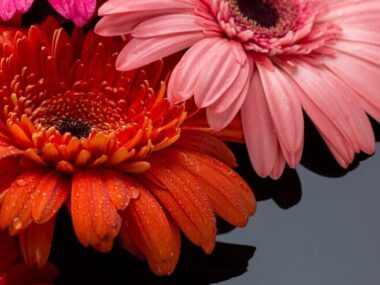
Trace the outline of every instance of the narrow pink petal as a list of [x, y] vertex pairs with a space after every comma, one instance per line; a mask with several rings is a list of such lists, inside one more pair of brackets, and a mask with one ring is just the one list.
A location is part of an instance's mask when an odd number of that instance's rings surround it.
[[117, 14], [131, 12], [139, 12], [151, 10], [156, 10], [156, 11], [160, 10], [175, 9], [181, 9], [185, 10], [194, 9], [195, 5], [193, 4], [191, 0], [128, 0], [130, 1], [124, 0], [110, 0], [101, 6], [98, 12], [99, 16], [103, 16], [111, 14]]
[[176, 14], [159, 16], [148, 20], [144, 21], [135, 27], [132, 32], [132, 36], [139, 38], [143, 38], [159, 36], [165, 36], [169, 35], [185, 33], [190, 32], [200, 32], [205, 28], [196, 23], [200, 19], [192, 14], [182, 14], [178, 13]]
[[356, 96], [368, 113], [377, 120], [380, 121], [380, 98], [379, 94], [380, 86], [380, 70], [378, 66], [374, 65], [367, 61], [364, 61], [357, 57], [344, 53], [339, 53], [337, 56], [329, 60], [325, 63], [335, 74], [349, 86], [356, 91], [359, 96]]
[[[95, 28], [95, 32], [100, 35], [105, 36], [113, 36], [129, 34], [137, 24], [149, 19], [158, 13], [155, 11], [143, 11], [145, 12], [126, 14], [118, 14], [106, 16], [102, 17], [96, 25]], [[166, 14], [166, 11], [161, 11], [165, 14]]]
[[297, 69], [292, 69], [286, 64], [281, 65], [290, 75], [293, 79], [303, 90], [305, 94], [326, 114], [347, 139], [351, 141], [352, 147], [356, 144], [353, 133], [347, 120], [347, 118], [352, 116], [352, 112], [349, 112], [350, 106], [341, 91], [335, 86], [333, 82], [328, 82], [328, 81], [324, 73], [322, 67], [316, 66], [312, 66], [298, 59], [295, 63], [297, 65]]
[[344, 29], [342, 34], [341, 37], [342, 39], [357, 42], [372, 44], [380, 46], [380, 35], [378, 31], [376, 30], [366, 30], [362, 28], [354, 27], [351, 27]]
[[96, 0], [49, 0], [49, 2], [56, 10], [59, 13], [64, 17], [71, 20], [78, 26], [84, 26], [93, 15], [95, 11], [96, 7]]
[[25, 13], [31, 6], [32, 5], [34, 0], [0, 0], [0, 19], [7, 21], [11, 19], [13, 17], [16, 12]]
[[336, 1], [336, 3], [329, 3], [329, 12], [320, 19], [327, 22], [336, 22], [341, 25], [361, 23], [365, 22], [367, 18], [368, 19], [373, 21], [378, 22], [378, 17], [380, 10], [379, 2], [376, 0], [369, 0], [365, 1]]
[[[219, 112], [225, 111], [234, 101], [244, 87], [243, 82], [246, 82], [249, 75], [249, 64], [247, 64], [247, 57], [241, 45], [233, 41], [231, 42], [223, 39], [219, 41], [220, 45], [215, 45], [207, 52], [208, 56], [208, 62], [203, 66], [196, 83], [194, 91], [194, 96], [196, 104], [199, 108], [204, 108], [209, 106], [221, 98], [226, 99], [217, 105], [221, 107]], [[241, 62], [236, 58], [245, 58]], [[234, 51], [238, 49], [240, 51]]]
[[280, 145], [278, 145], [279, 151], [278, 149], [277, 156], [277, 157], [273, 168], [269, 175], [272, 179], [276, 180], [280, 178], [284, 171], [286, 165], [286, 161], [283, 155], [283, 152], [281, 152]]
[[[254, 71], [255, 67], [251, 58], [247, 58], [247, 59], [239, 71], [235, 81], [233, 83], [220, 97], [217, 101], [210, 106], [211, 110], [216, 113], [222, 113], [227, 111], [227, 109], [231, 109], [231, 105], [236, 105], [236, 108], [240, 108], [244, 101], [249, 88], [251, 78]], [[245, 97], [240, 97], [243, 95]]]
[[209, 51], [215, 48], [220, 45], [221, 39], [214, 37], [216, 38], [206, 38], [193, 45], [185, 54], [175, 68], [169, 81], [168, 90], [168, 96], [169, 100], [173, 103], [177, 103], [182, 102], [190, 98], [194, 95], [194, 91], [195, 85], [198, 79], [200, 71], [201, 71], [208, 61], [210, 55]]
[[124, 71], [135, 69], [177, 52], [190, 46], [201, 40], [204, 36], [202, 32], [196, 32], [190, 33], [165, 37], [157, 37], [145, 39], [132, 39], [123, 49], [120, 53], [117, 59], [116, 64], [117, 69]]
[[339, 152], [339, 156], [346, 162], [351, 162], [355, 152], [365, 151], [371, 153], [374, 148], [374, 139], [371, 127], [369, 121], [360, 105], [354, 98], [353, 90], [351, 90], [335, 76], [322, 66], [311, 66], [299, 60], [295, 62], [296, 69], [291, 68], [286, 64], [279, 64], [304, 91], [296, 93], [303, 107], [321, 133], [327, 140], [329, 147], [333, 145], [332, 154]]
[[224, 95], [207, 109], [207, 116], [208, 122], [212, 128], [216, 131], [224, 129], [236, 116], [240, 110], [248, 94], [250, 86], [250, 81], [252, 77], [254, 70], [253, 64], [251, 60], [247, 60], [245, 64], [239, 73], [238, 77], [228, 90], [223, 94]]
[[359, 42], [351, 42], [343, 40], [340, 40], [330, 47], [336, 50], [338, 50], [342, 52], [350, 54], [350, 55], [378, 65], [380, 71], [380, 46], [376, 46], [372, 44], [363, 43]]
[[293, 168], [297, 166], [301, 158], [303, 145], [304, 127], [304, 122], [302, 109], [296, 94], [300, 92], [300, 90], [295, 84], [289, 84], [289, 81], [291, 81], [285, 73], [275, 66], [271, 71], [259, 64], [257, 64], [265, 95], [278, 138], [281, 146], [285, 149], [284, 153], [287, 163]]
[[278, 146], [278, 142], [273, 122], [265, 96], [262, 84], [258, 72], [255, 72], [245, 101], [242, 107], [242, 121], [245, 139], [252, 165], [257, 173], [262, 177], [267, 177], [272, 171], [277, 159], [279, 150]]

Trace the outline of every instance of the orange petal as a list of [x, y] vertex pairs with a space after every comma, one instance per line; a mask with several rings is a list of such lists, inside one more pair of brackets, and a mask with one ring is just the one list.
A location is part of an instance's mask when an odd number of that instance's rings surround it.
[[141, 260], [145, 260], [146, 259], [145, 255], [135, 242], [132, 240], [131, 236], [128, 231], [127, 228], [122, 226], [120, 230], [119, 235], [120, 242], [122, 247]]
[[105, 185], [106, 190], [110, 199], [115, 207], [119, 210], [123, 210], [127, 207], [129, 203], [131, 198], [136, 198], [139, 194], [139, 189], [133, 185], [130, 184], [126, 176], [120, 173], [112, 171], [102, 171], [101, 173], [102, 179]]
[[18, 177], [5, 192], [0, 213], [0, 228], [4, 229], [8, 228], [11, 234], [16, 234], [27, 227], [32, 221], [32, 193], [34, 192], [43, 176], [42, 172], [35, 170], [25, 172]]
[[119, 231], [121, 223], [121, 219], [115, 207], [111, 202], [108, 196], [108, 192], [104, 183], [101, 178], [100, 174], [95, 170], [75, 172], [72, 183], [71, 204], [71, 210], [73, 223], [76, 234], [81, 243], [86, 246], [92, 245], [99, 250], [105, 252], [111, 250], [113, 242]]
[[206, 154], [215, 158], [223, 162], [233, 168], [238, 166], [236, 159], [232, 151], [228, 147], [228, 146], [215, 136], [206, 133], [191, 131], [183, 131], [180, 138], [175, 145], [177, 145], [188, 148]]
[[240, 143], [244, 143], [244, 134], [243, 134], [241, 118], [240, 114], [238, 114], [230, 123], [227, 127], [222, 130], [218, 132], [216, 132], [213, 134], [222, 140], [225, 141]]
[[34, 268], [29, 268], [26, 264], [22, 263], [18, 263], [10, 268], [7, 272], [6, 279], [4, 285], [14, 285], [37, 284], [52, 284], [52, 282], [58, 275], [58, 271], [56, 267], [51, 264], [47, 264], [44, 268], [39, 270]]
[[24, 153], [23, 152], [23, 151], [19, 149], [7, 144], [3, 142], [0, 142], [0, 159], [2, 159], [11, 156], [18, 156]]
[[44, 176], [32, 196], [32, 214], [33, 218], [36, 223], [40, 224], [44, 223], [50, 219], [55, 215], [67, 198], [70, 188], [69, 182], [61, 174], [56, 171], [52, 171]]
[[249, 216], [253, 215], [256, 209], [256, 201], [252, 191], [242, 178], [236, 173], [223, 163], [208, 156], [188, 149], [180, 148], [172, 148], [167, 154], [180, 165], [196, 177], [204, 182], [206, 186], [204, 189], [211, 200], [216, 213], [231, 224], [242, 227], [246, 225]]
[[[204, 184], [200, 179], [196, 178], [174, 161], [168, 152], [161, 151], [159, 155], [153, 156], [151, 161], [152, 165], [149, 174], [154, 176], [156, 180], [160, 181], [160, 184], [149, 184], [150, 190], [157, 198], [170, 214], [188, 238], [195, 244], [202, 247], [206, 253], [211, 253], [215, 244], [216, 227], [214, 213], [210, 202], [204, 190]], [[166, 185], [162, 189], [159, 185]]]
[[50, 252], [54, 229], [55, 223], [55, 219], [50, 219], [49, 221], [41, 225], [33, 224], [24, 231], [20, 233], [19, 238], [20, 249], [25, 263], [31, 267], [37, 266], [39, 268], [43, 268], [47, 262]]
[[205, 108], [200, 110], [195, 107], [194, 102], [188, 101], [186, 104], [186, 109], [189, 115], [182, 127], [183, 130], [197, 131], [212, 134], [222, 140], [231, 142], [244, 143], [244, 137], [242, 129], [241, 117], [239, 113], [230, 123], [227, 127], [222, 130], [218, 132], [214, 132], [210, 127], [207, 120]]
[[2, 194], [4, 190], [8, 189], [13, 181], [21, 174], [23, 170], [20, 164], [19, 159], [19, 158], [12, 157], [8, 157], [6, 158], [0, 159], [0, 175], [1, 179], [0, 188], [0, 202], [1, 200]]
[[1, 255], [0, 262], [0, 272], [5, 272], [8, 267], [13, 263], [16, 261], [19, 256], [18, 248], [15, 239], [11, 237], [5, 232], [0, 232], [0, 257]]
[[123, 228], [137, 246], [141, 252], [143, 252], [147, 259], [150, 267], [153, 272], [158, 275], [168, 275], [173, 272], [178, 262], [180, 249], [179, 236], [179, 232], [177, 228], [171, 225], [165, 213], [160, 205], [150, 193], [141, 186], [140, 195], [137, 199], [133, 200], [127, 209], [123, 213]]

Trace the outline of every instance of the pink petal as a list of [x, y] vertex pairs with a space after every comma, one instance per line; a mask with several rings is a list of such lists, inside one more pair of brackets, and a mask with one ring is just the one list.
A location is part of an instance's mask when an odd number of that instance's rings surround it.
[[340, 79], [357, 92], [357, 98], [361, 103], [364, 109], [373, 117], [380, 122], [380, 98], [379, 94], [380, 86], [380, 70], [378, 66], [374, 65], [367, 61], [361, 60], [360, 58], [344, 53], [339, 53], [337, 56], [329, 60], [325, 63]]
[[332, 46], [329, 46], [332, 48], [339, 51], [350, 54], [350, 55], [378, 65], [380, 71], [380, 46], [376, 46], [372, 44], [363, 43], [359, 42], [352, 42], [341, 40], [337, 42]]
[[380, 46], [380, 35], [378, 31], [376, 30], [366, 30], [362, 28], [352, 27], [351, 27], [344, 29], [341, 38], [350, 41], [366, 43]]
[[13, 17], [16, 12], [25, 13], [31, 6], [33, 4], [34, 0], [0, 0], [0, 18], [5, 21], [9, 20]]
[[195, 5], [193, 4], [191, 0], [132, 0], [126, 1], [128, 0], [110, 0], [101, 6], [98, 12], [99, 16], [103, 16], [113, 14], [118, 14], [132, 12], [137, 12], [148, 11], [150, 10], [155, 11], [173, 9], [179, 9], [183, 10], [194, 9]]
[[120, 53], [117, 59], [116, 64], [117, 69], [125, 71], [138, 68], [162, 58], [184, 49], [203, 39], [204, 36], [202, 32], [196, 32], [192, 33], [188, 33], [164, 37], [156, 37], [145, 39], [132, 39], [123, 49]]
[[[196, 105], [200, 108], [208, 107], [220, 98], [232, 94], [237, 96], [240, 93], [243, 86], [242, 82], [246, 82], [249, 70], [248, 65], [244, 65], [246, 73], [242, 76], [241, 76], [243, 65], [248, 60], [243, 49], [243, 51], [245, 58], [245, 62], [242, 64], [238, 63], [232, 51], [234, 46], [228, 41], [223, 39], [218, 41], [220, 44], [212, 46], [207, 53], [208, 55], [207, 63], [203, 67], [200, 73], [195, 86], [194, 94]], [[228, 91], [233, 83], [240, 83], [238, 85], [239, 90]], [[236, 45], [242, 46], [240, 44], [236, 43]], [[230, 103], [226, 108], [232, 104]]]
[[284, 171], [286, 165], [286, 161], [284, 157], [282, 151], [281, 153], [280, 145], [278, 145], [279, 151], [278, 149], [277, 156], [277, 157], [273, 168], [269, 175], [272, 179], [276, 180], [280, 178]]
[[49, 0], [49, 2], [56, 10], [59, 13], [64, 17], [71, 20], [78, 26], [84, 26], [92, 16], [94, 14], [96, 7], [96, 0]]
[[378, 22], [380, 8], [378, 0], [368, 0], [366, 1], [355, 1], [355, 3], [352, 1], [336, 1], [336, 3], [329, 5], [329, 12], [320, 19], [326, 22], [336, 22], [340, 25], [353, 24], [373, 23]]
[[239, 73], [238, 77], [228, 90], [224, 93], [222, 97], [213, 104], [207, 109], [207, 117], [209, 125], [216, 131], [224, 129], [233, 119], [237, 115], [241, 108], [248, 94], [250, 86], [250, 82], [254, 68], [253, 64], [251, 60], [247, 60], [243, 67]]
[[265, 96], [264, 90], [258, 72], [255, 72], [249, 88], [248, 95], [242, 107], [242, 121], [245, 139], [252, 165], [257, 173], [262, 177], [266, 177], [273, 172], [272, 171], [277, 161], [279, 149], [278, 142], [273, 122]]
[[[191, 12], [191, 9], [185, 9], [181, 6], [169, 8], [161, 5], [159, 9], [147, 10], [145, 6], [142, 6], [140, 11], [121, 13], [112, 14], [104, 16], [97, 24], [95, 28], [95, 32], [101, 35], [106, 36], [124, 35], [125, 34], [131, 33], [134, 27], [143, 22], [153, 18], [165, 15], [173, 14], [178, 13], [182, 14]], [[106, 2], [108, 3], [112, 1]]]
[[300, 92], [300, 89], [295, 85], [288, 82], [292, 80], [282, 71], [275, 66], [271, 71], [259, 64], [257, 64], [266, 99], [281, 147], [284, 149], [284, 153], [287, 163], [293, 168], [297, 166], [301, 158], [303, 145], [304, 123], [302, 109], [296, 94]]
[[[149, 19], [157, 14], [157, 11], [145, 11], [145, 12], [126, 14], [128, 15], [122, 14], [118, 14], [106, 16], [102, 17], [96, 25], [95, 28], [95, 32], [100, 35], [105, 36], [113, 36], [129, 34], [137, 24], [141, 23], [141, 22]], [[166, 14], [166, 11], [161, 11], [165, 14]]]
[[341, 159], [345, 162], [344, 166], [352, 161], [355, 152], [364, 151], [370, 153], [374, 151], [374, 138], [371, 126], [366, 115], [354, 97], [353, 91], [349, 88], [323, 66], [315, 66], [309, 65], [304, 62], [298, 60], [293, 63], [298, 67], [294, 69], [285, 64], [279, 64], [304, 91], [296, 93], [303, 107], [328, 143], [334, 155], [338, 152]]
[[138, 38], [142, 38], [158, 36], [164, 36], [183, 33], [201, 31], [205, 28], [197, 24], [198, 18], [197, 16], [190, 14], [182, 14], [178, 13], [171, 15], [165, 15], [157, 17], [144, 21], [135, 27], [132, 32], [132, 36]]
[[192, 46], [185, 54], [175, 68], [169, 81], [168, 90], [168, 96], [169, 100], [173, 103], [177, 103], [182, 102], [190, 98], [194, 95], [194, 91], [195, 85], [198, 79], [200, 71], [201, 71], [208, 61], [210, 55], [209, 51], [219, 46], [222, 41], [218, 38], [205, 38]]

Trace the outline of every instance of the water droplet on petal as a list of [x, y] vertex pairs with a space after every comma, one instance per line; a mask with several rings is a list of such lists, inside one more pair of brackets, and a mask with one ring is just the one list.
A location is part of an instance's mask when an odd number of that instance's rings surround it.
[[17, 185], [22, 187], [26, 185], [27, 183], [27, 181], [23, 179], [18, 179], [16, 182]]
[[22, 228], [23, 224], [20, 218], [19, 217], [15, 217], [12, 221], [12, 224], [15, 230], [20, 230]]

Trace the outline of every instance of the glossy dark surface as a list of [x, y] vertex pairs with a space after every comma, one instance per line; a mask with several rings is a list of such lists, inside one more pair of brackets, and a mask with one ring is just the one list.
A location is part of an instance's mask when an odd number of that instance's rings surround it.
[[[380, 189], [379, 185], [380, 165], [380, 152], [378, 154], [361, 162], [360, 166], [342, 177], [337, 178], [321, 176], [301, 166], [297, 168], [298, 177], [302, 187], [302, 197], [299, 203], [287, 210], [282, 209], [273, 199], [260, 202], [257, 214], [251, 221], [248, 227], [242, 230], [236, 230], [218, 237], [220, 240], [255, 246], [256, 250], [254, 257], [250, 261], [246, 272], [240, 276], [226, 281], [221, 284], [253, 284], [257, 285], [286, 284], [315, 284], [334, 285], [338, 284], [353, 285], [359, 284], [366, 285], [380, 284], [380, 227], [379, 223], [380, 213]], [[294, 192], [300, 191], [283, 186], [283, 192], [294, 193], [289, 195], [295, 197]], [[380, 151], [380, 145], [376, 148]]]
[[362, 161], [357, 160], [349, 170], [343, 170], [337, 166], [317, 136], [312, 132], [307, 134], [307, 141], [303, 163], [297, 170], [287, 170], [282, 178], [277, 181], [259, 179], [252, 172], [244, 149], [240, 146], [233, 146], [241, 165], [239, 171], [249, 182], [254, 189], [258, 200], [258, 211], [245, 229], [233, 229], [224, 223], [220, 223], [220, 231], [225, 233], [219, 235], [216, 249], [211, 256], [206, 256], [198, 249], [184, 241], [181, 260], [175, 273], [171, 277], [159, 278], [151, 274], [146, 266], [117, 247], [108, 255], [97, 253], [90, 249], [83, 249], [73, 237], [67, 217], [61, 217], [53, 252], [53, 261], [62, 269], [59, 284], [71, 285], [76, 284], [197, 284], [204, 285], [217, 283], [225, 285], [271, 285], [275, 284], [308, 285], [316, 284], [331, 285], [343, 284], [348, 285], [369, 285], [380, 284], [380, 189], [378, 182], [380, 175], [380, 145], [377, 146], [378, 154], [371, 157], [360, 156]]

